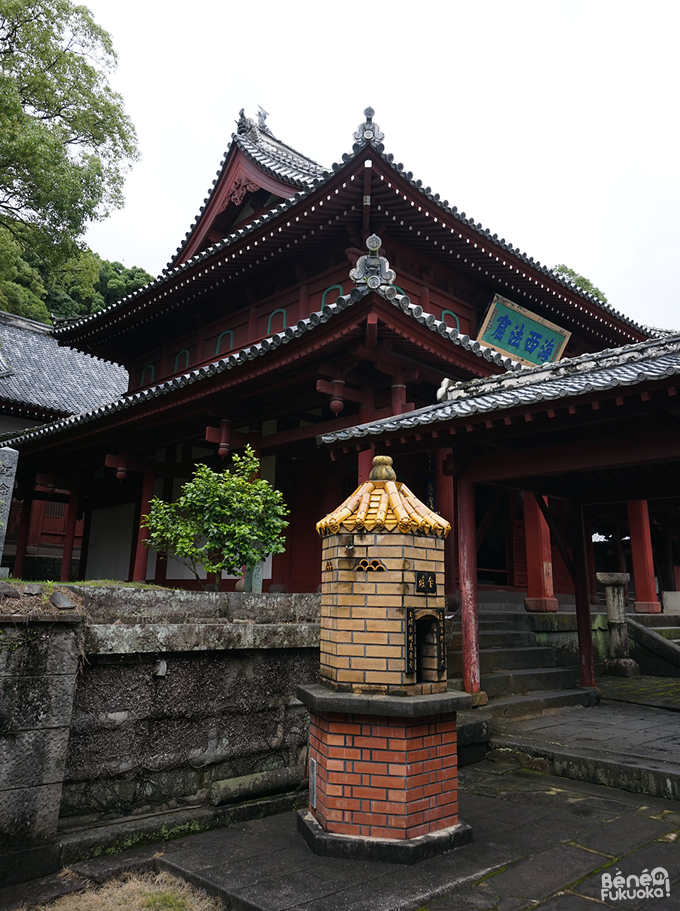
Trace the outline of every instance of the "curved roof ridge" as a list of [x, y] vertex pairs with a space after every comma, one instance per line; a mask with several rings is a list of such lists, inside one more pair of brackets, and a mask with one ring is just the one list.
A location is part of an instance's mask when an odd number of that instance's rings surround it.
[[458, 385], [452, 397], [409, 413], [371, 422], [317, 436], [317, 443], [336, 444], [430, 425], [447, 420], [500, 412], [506, 409], [568, 399], [600, 390], [634, 386], [647, 381], [680, 374], [680, 333], [671, 339], [657, 339], [629, 345], [599, 353], [613, 359], [613, 363], [597, 363], [597, 355], [588, 355], [518, 372]]
[[[243, 150], [248, 138], [235, 132], [225, 153], [211, 189], [199, 213], [173, 259], [155, 280], [103, 309], [63, 327], [55, 328], [55, 335], [66, 335], [67, 331], [90, 321], [103, 319], [113, 310], [135, 300], [149, 290], [188, 269], [207, 257], [221, 251], [237, 240], [258, 229], [283, 212], [303, 202], [306, 198], [352, 162], [358, 153], [368, 146], [391, 168], [441, 211], [475, 231], [487, 243], [496, 245], [560, 285], [636, 331], [649, 336], [664, 332], [639, 324], [608, 304], [563, 278], [549, 268], [491, 232], [449, 203], [413, 176], [413, 172], [406, 171], [402, 162], [395, 162], [395, 155], [386, 152], [381, 139], [383, 134], [378, 131], [370, 140], [355, 141], [351, 152], [345, 154], [327, 170], [319, 164], [317, 176], [300, 179], [298, 192], [269, 211], [230, 233], [226, 237], [182, 263], [176, 263], [177, 258], [188, 242], [212, 196], [223, 172], [230, 152], [235, 143]], [[266, 127], [263, 132], [268, 141], [280, 142]]]
[[[18, 445], [58, 433], [68, 427], [90, 422], [106, 415], [139, 405], [144, 402], [242, 365], [300, 337], [307, 331], [311, 331], [364, 298], [372, 290], [367, 288], [356, 295], [350, 294], [339, 296], [333, 304], [327, 305], [279, 333], [275, 333], [234, 353], [192, 370], [136, 392], [126, 394], [104, 405], [44, 425], [32, 431], [27, 431], [0, 443], [0, 445]], [[390, 303], [431, 331], [448, 338], [454, 345], [460, 346], [477, 356], [493, 362], [508, 370], [517, 369], [517, 363], [492, 349], [471, 340], [421, 308], [410, 303], [405, 295], [396, 295]], [[375, 292], [388, 299], [380, 288]]]

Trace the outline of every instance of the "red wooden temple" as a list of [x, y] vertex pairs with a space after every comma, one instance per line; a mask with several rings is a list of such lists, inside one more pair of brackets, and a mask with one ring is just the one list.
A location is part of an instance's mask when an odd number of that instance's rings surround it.
[[[262, 475], [282, 490], [292, 511], [286, 550], [265, 568], [265, 583], [300, 592], [317, 590], [321, 552], [314, 523], [367, 479], [376, 447], [399, 449], [399, 479], [459, 529], [446, 540], [447, 578], [472, 615], [478, 586], [526, 593], [527, 610], [555, 610], [558, 594], [575, 593], [583, 609], [595, 594], [594, 569], [632, 569], [638, 610], [660, 610], [659, 590], [674, 591], [680, 566], [677, 535], [677, 414], [673, 339], [661, 338], [558, 276], [439, 197], [386, 152], [371, 108], [354, 135], [354, 148], [326, 170], [276, 138], [261, 117], [257, 122], [242, 115], [203, 207], [165, 272], [151, 284], [101, 312], [55, 329], [59, 343], [124, 365], [130, 376], [129, 392], [108, 404], [23, 433], [7, 442], [20, 451], [17, 497], [23, 502], [22, 529], [28, 529], [38, 483], [69, 504], [62, 576], [68, 578], [75, 521], [84, 518], [80, 576], [196, 585], [183, 567], [147, 551], [140, 521], [152, 496], [174, 497], [199, 460], [216, 468], [228, 464], [228, 452], [249, 442], [261, 457]], [[519, 343], [501, 350], [475, 339], [497, 295], [544, 325], [561, 327], [568, 339], [562, 360], [533, 367], [522, 361]], [[607, 536], [607, 553], [593, 550], [591, 527]], [[22, 575], [25, 534], [20, 531], [14, 573]], [[382, 273], [366, 277], [366, 257], [379, 257]], [[664, 353], [669, 359], [660, 373], [644, 371]], [[614, 369], [616, 382], [598, 375]], [[373, 236], [380, 247], [366, 249]]]

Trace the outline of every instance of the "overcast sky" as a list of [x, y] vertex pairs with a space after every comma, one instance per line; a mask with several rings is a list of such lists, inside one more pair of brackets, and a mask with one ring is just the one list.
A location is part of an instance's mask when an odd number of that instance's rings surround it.
[[102, 257], [144, 267], [156, 275], [163, 269], [195, 217], [229, 143], [241, 106], [253, 117], [259, 104], [270, 113], [266, 124], [283, 141], [327, 167], [350, 150], [365, 107], [373, 105], [387, 151], [451, 204], [550, 267], [562, 261], [593, 281], [616, 308], [645, 324], [680, 328], [676, 257], [680, 244], [680, 171], [678, 163], [678, 43], [680, 4], [671, 0], [504, 0], [390, 3], [204, 0], [85, 0], [98, 22], [111, 33], [120, 63], [112, 81], [137, 128], [142, 158], [127, 177], [125, 209], [90, 230], [87, 241]]

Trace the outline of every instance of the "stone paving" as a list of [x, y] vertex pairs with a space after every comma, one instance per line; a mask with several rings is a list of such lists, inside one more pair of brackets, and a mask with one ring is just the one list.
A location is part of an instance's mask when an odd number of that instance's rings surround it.
[[[77, 876], [100, 880], [128, 868], [151, 868], [167, 870], [222, 898], [230, 911], [448, 911], [594, 911], [598, 908], [656, 911], [680, 911], [680, 803], [563, 779], [485, 761], [460, 771], [460, 817], [473, 826], [474, 843], [413, 866], [396, 865], [315, 857], [297, 834], [295, 813], [286, 813], [74, 866]], [[662, 897], [601, 902], [602, 875], [638, 876], [661, 866], [669, 873]], [[38, 882], [0, 892], [0, 909], [17, 908], [19, 901], [39, 900]], [[76, 882], [73, 875], [65, 883], [72, 890]]]
[[[412, 866], [316, 857], [297, 834], [295, 813], [290, 812], [74, 865], [69, 874], [0, 890], [0, 911], [9, 911], [82, 888], [87, 880], [99, 882], [130, 869], [165, 869], [220, 897], [229, 911], [534, 911], [608, 911], [680, 911], [680, 801], [556, 776], [488, 760], [459, 770], [460, 818], [472, 826], [474, 843]], [[638, 677], [634, 687], [604, 680], [601, 687], [606, 697], [596, 708], [573, 707], [553, 710], [536, 717], [503, 722], [500, 737], [513, 737], [547, 751], [566, 743], [564, 754], [608, 757], [602, 765], [607, 771], [634, 766], [648, 776], [659, 771], [680, 775], [680, 682]], [[634, 897], [628, 891], [634, 884], [628, 877], [644, 878]], [[649, 881], [653, 873], [660, 878], [657, 886]]]

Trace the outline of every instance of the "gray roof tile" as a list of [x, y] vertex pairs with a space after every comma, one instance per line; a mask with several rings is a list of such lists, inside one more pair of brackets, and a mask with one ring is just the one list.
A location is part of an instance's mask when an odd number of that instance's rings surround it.
[[51, 333], [49, 326], [0, 311], [0, 350], [6, 370], [0, 372], [0, 401], [49, 413], [75, 414], [115, 399], [128, 388], [128, 375], [123, 367], [88, 355], [67, 347], [60, 347]]
[[[54, 435], [77, 425], [97, 420], [112, 413], [137, 406], [154, 398], [171, 393], [175, 390], [200, 381], [219, 373], [236, 368], [258, 357], [264, 356], [319, 326], [356, 303], [351, 294], [339, 296], [335, 303], [328, 305], [292, 326], [261, 341], [219, 360], [138, 392], [121, 396], [112, 401], [105, 399], [97, 406], [83, 412], [22, 433], [0, 445], [9, 445], [19, 447], [24, 443]], [[508, 370], [519, 370], [521, 365], [493, 350], [479, 345], [472, 350], [467, 336], [461, 336], [455, 328], [446, 329], [445, 335], [454, 346], [460, 346], [472, 351], [475, 356], [489, 360]], [[427, 319], [431, 315], [411, 303], [407, 297], [398, 293], [390, 303], [411, 318], [422, 324], [432, 332], [442, 335], [440, 321]], [[366, 287], [358, 298], [360, 300], [371, 292]], [[387, 300], [383, 287], [375, 291]]]
[[537, 368], [522, 369], [513, 373], [462, 383], [443, 385], [438, 394], [440, 402], [405, 415], [368, 423], [317, 437], [318, 442], [330, 445], [432, 424], [477, 414], [494, 414], [514, 407], [577, 397], [594, 391], [634, 386], [647, 381], [680, 374], [680, 333], [674, 336], [584, 355]]

